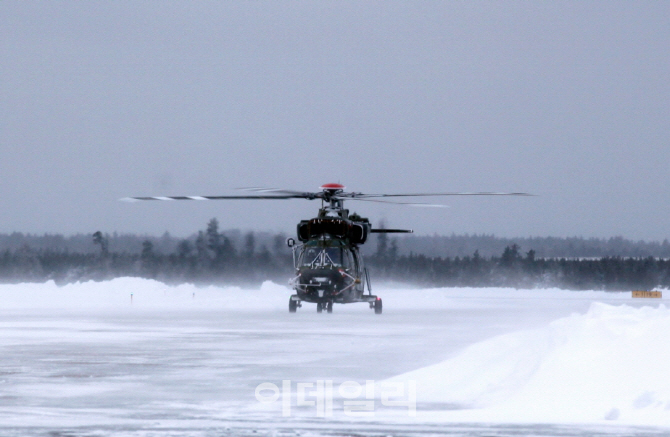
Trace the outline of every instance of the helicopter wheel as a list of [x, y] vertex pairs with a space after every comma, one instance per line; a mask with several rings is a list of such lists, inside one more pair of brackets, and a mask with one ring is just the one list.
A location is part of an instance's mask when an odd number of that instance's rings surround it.
[[374, 308], [375, 314], [382, 314], [382, 302], [381, 298], [377, 298], [374, 303]]
[[289, 312], [291, 313], [295, 313], [297, 309], [297, 302], [292, 299], [290, 299], [289, 302]]
[[332, 313], [333, 311], [333, 303], [334, 302], [330, 301], [326, 304], [326, 307], [327, 313]]
[[317, 313], [321, 313], [323, 310], [323, 306], [321, 302], [318, 302], [317, 305]]

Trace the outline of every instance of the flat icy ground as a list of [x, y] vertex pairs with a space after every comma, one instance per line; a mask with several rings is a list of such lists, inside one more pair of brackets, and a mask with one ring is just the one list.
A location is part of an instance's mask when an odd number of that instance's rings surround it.
[[[230, 287], [197, 288], [187, 285], [172, 287], [153, 281], [125, 277], [108, 282], [75, 284], [59, 288], [52, 283], [0, 285], [0, 436], [134, 436], [333, 435], [386, 436], [466, 435], [470, 436], [537, 435], [670, 435], [670, 311], [657, 299], [633, 300], [629, 293], [573, 292], [559, 290], [375, 288], [384, 301], [384, 314], [376, 315], [364, 304], [336, 305], [333, 314], [317, 313], [313, 304], [304, 304], [295, 315], [287, 312], [289, 288], [271, 283], [249, 290]], [[416, 392], [416, 416], [412, 414], [412, 392]]]

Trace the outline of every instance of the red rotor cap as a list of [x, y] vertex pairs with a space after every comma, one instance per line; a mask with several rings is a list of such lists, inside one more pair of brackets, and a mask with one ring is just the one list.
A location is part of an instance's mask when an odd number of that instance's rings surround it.
[[328, 183], [323, 185], [319, 188], [322, 190], [344, 190], [346, 187], [343, 185], [336, 183]]

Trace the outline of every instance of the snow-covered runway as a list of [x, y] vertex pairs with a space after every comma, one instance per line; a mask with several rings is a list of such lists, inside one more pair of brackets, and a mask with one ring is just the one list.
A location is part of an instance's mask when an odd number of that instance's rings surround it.
[[[76, 284], [60, 287], [50, 284], [0, 285], [0, 435], [129, 435], [431, 435], [662, 435], [670, 430], [670, 341], [670, 312], [656, 300], [632, 300], [629, 293], [577, 292], [551, 290], [375, 288], [384, 301], [384, 314], [376, 315], [364, 304], [336, 305], [333, 314], [317, 314], [314, 305], [306, 304], [295, 315], [287, 312], [289, 289], [269, 282], [254, 290], [225, 287], [167, 286], [159, 282], [123, 277], [109, 282]], [[409, 407], [382, 405], [379, 392], [384, 384], [395, 382], [407, 388], [412, 380], [416, 387], [417, 416], [409, 414]], [[344, 382], [361, 386], [355, 400], [374, 406], [367, 417], [352, 417], [343, 410], [345, 398], [339, 390]], [[276, 402], [259, 403], [257, 387], [264, 383], [278, 387]], [[333, 387], [333, 395], [318, 392], [319, 385]], [[330, 409], [318, 410], [325, 397], [330, 397]], [[377, 388], [374, 396], [364, 390], [372, 384]], [[261, 393], [267, 401], [272, 390]], [[408, 402], [407, 390], [401, 398]]]

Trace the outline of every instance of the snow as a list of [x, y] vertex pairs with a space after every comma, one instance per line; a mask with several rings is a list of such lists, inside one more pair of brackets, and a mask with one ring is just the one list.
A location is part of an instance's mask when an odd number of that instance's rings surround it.
[[[563, 426], [563, 435], [589, 435], [594, 428], [605, 434], [642, 435], [640, 426], [651, 427], [652, 435], [670, 428], [670, 339], [670, 312], [659, 299], [632, 299], [630, 293], [576, 292], [554, 289], [532, 290], [459, 288], [431, 289], [376, 285], [374, 292], [384, 298], [384, 314], [376, 315], [364, 304], [336, 305], [333, 314], [317, 314], [313, 304], [304, 304], [296, 314], [288, 314], [289, 287], [267, 281], [257, 288], [176, 286], [139, 278], [120, 278], [109, 281], [77, 283], [59, 287], [53, 283], [0, 285], [0, 435], [48, 435], [66, 429], [71, 435], [158, 435], [169, 430], [174, 435], [236, 435], [250, 433], [252, 429], [308, 431], [313, 436], [334, 428], [345, 434], [378, 435], [401, 429], [408, 436], [468, 428], [468, 435], [552, 435], [555, 426]], [[374, 416], [361, 419], [345, 416], [337, 387], [347, 381], [376, 383], [378, 391], [384, 383], [416, 381], [417, 417], [407, 415], [407, 408], [381, 408], [378, 392]], [[290, 380], [294, 390], [289, 400], [296, 404], [296, 384], [330, 380], [335, 388], [332, 417], [318, 418], [314, 408], [292, 406], [290, 418], [282, 417], [282, 403], [262, 404], [254, 397], [257, 385], [268, 382], [281, 387], [284, 380]]]
[[419, 402], [450, 404], [467, 410], [425, 414], [433, 419], [544, 422], [556, 423], [614, 421], [635, 424], [670, 426], [670, 311], [664, 306], [635, 308], [627, 305], [615, 306], [594, 302], [586, 314], [576, 314], [554, 321], [544, 328], [505, 334], [471, 345], [454, 358], [389, 379], [393, 381], [416, 381]]
[[142, 310], [172, 310], [193, 309], [203, 310], [212, 309], [220, 310], [253, 309], [260, 310], [277, 309], [281, 301], [281, 309], [285, 306], [283, 300], [273, 299], [279, 295], [288, 297], [291, 290], [266, 280], [258, 290], [243, 290], [238, 287], [197, 287], [191, 284], [172, 286], [150, 279], [124, 277], [102, 282], [89, 281], [58, 286], [52, 281], [44, 283], [27, 283], [7, 285], [0, 285], [0, 294], [3, 309], [65, 311], [98, 310], [120, 310], [132, 308]]

